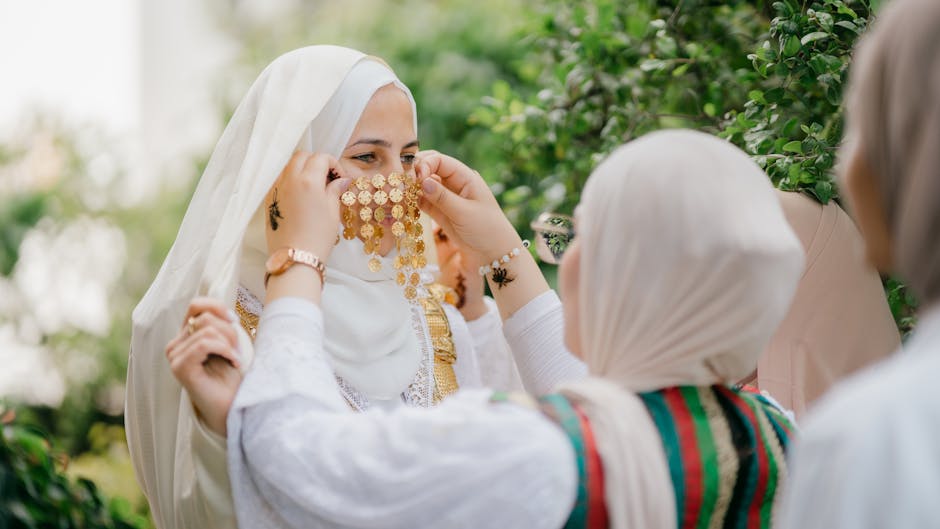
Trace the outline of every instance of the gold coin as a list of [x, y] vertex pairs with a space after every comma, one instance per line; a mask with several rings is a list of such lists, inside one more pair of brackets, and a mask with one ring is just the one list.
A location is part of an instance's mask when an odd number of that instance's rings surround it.
[[374, 202], [378, 205], [384, 205], [388, 200], [388, 194], [383, 190], [380, 189], [374, 192], [373, 198]]
[[392, 231], [393, 235], [397, 237], [401, 237], [405, 232], [405, 228], [404, 224], [400, 221], [396, 221], [392, 226]]
[[351, 240], [355, 238], [355, 230], [351, 227], [346, 227], [343, 231], [343, 237], [347, 240]]
[[427, 264], [427, 260], [425, 256], [421, 255], [417, 256], [417, 268], [424, 268]]
[[397, 255], [395, 259], [393, 265], [395, 269], [400, 269], [404, 266], [405, 262], [403, 257], [401, 255]]
[[404, 293], [406, 299], [411, 300], [415, 299], [417, 295], [417, 293], [416, 288], [410, 285], [405, 288]]
[[421, 268], [417, 265], [419, 265], [419, 261], [418, 256], [413, 255], [411, 258], [411, 263], [412, 268]]
[[369, 180], [364, 176], [360, 176], [355, 183], [356, 187], [361, 191], [367, 190], [369, 186]]
[[406, 282], [406, 277], [404, 273], [402, 272], [398, 272], [396, 276], [396, 281], [398, 285], [404, 285]]
[[367, 239], [371, 238], [374, 232], [374, 227], [370, 224], [365, 224], [360, 227], [360, 234], [362, 235], [363, 239]]
[[411, 285], [417, 285], [420, 281], [420, 276], [418, 273], [414, 272], [415, 273], [412, 273], [410, 277], [410, 281]]
[[[354, 221], [354, 216], [352, 210], [348, 208], [344, 208], [342, 211], [342, 219], [344, 224], [350, 224]], [[355, 202], [355, 197], [354, 200]]]
[[385, 209], [381, 207], [377, 207], [373, 213], [374, 218], [376, 222], [380, 223], [384, 221], [386, 217]]
[[374, 273], [378, 273], [381, 269], [381, 262], [378, 258], [374, 257], [368, 262], [369, 269]]
[[351, 191], [345, 191], [341, 196], [341, 201], [345, 206], [349, 206], [353, 205], [356, 201], [356, 194]]
[[404, 194], [402, 190], [398, 188], [394, 188], [389, 191], [388, 196], [392, 203], [398, 204], [403, 200]]
[[423, 227], [420, 222], [415, 222], [412, 227], [412, 231], [415, 237], [419, 237], [422, 235], [423, 231]]
[[367, 239], [364, 243], [364, 250], [366, 254], [370, 254], [374, 253], [374, 244], [372, 239]]
[[389, 185], [394, 186], [399, 186], [402, 182], [401, 173], [391, 173], [388, 177], [387, 181]]
[[381, 174], [375, 174], [372, 178], [371, 183], [374, 188], [379, 189], [385, 186], [386, 181], [385, 177]]
[[370, 203], [372, 199], [372, 194], [367, 190], [362, 190], [358, 195], [358, 200], [361, 205], [366, 205]]
[[383, 238], [384, 236], [384, 230], [382, 226], [376, 224], [374, 232], [374, 236], [377, 240]]
[[397, 220], [402, 218], [404, 211], [404, 207], [399, 204], [397, 204], [392, 207], [391, 212], [392, 217]]
[[359, 212], [360, 219], [364, 222], [368, 222], [372, 219], [373, 211], [370, 206], [363, 206]]
[[423, 253], [425, 250], [425, 244], [423, 240], [418, 240], [416, 243], [415, 247], [415, 251], [418, 253]]

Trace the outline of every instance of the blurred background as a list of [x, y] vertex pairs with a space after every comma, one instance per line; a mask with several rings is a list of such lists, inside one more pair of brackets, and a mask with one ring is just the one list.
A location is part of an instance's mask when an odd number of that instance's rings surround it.
[[[541, 210], [571, 211], [588, 173], [604, 155], [623, 142], [657, 128], [686, 126], [721, 135], [748, 151], [780, 188], [803, 191], [822, 202], [839, 199], [832, 172], [842, 132], [842, 91], [854, 43], [878, 10], [877, 0], [742, 1], [580, 0], [346, 0], [342, 2], [286, 0], [0, 0], [0, 429], [0, 527], [41, 526], [61, 517], [92, 522], [57, 527], [150, 527], [146, 502], [137, 488], [123, 435], [123, 405], [131, 311], [148, 287], [172, 243], [194, 186], [234, 107], [263, 67], [283, 52], [308, 44], [339, 43], [385, 58], [416, 96], [422, 146], [454, 154], [482, 172], [520, 232]], [[901, 330], [910, 331], [914, 302], [901, 284], [888, 278], [885, 288]]]

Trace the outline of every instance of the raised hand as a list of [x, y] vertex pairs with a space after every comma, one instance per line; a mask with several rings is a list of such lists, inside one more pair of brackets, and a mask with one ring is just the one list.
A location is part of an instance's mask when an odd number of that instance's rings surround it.
[[486, 183], [479, 174], [455, 158], [433, 151], [421, 151], [418, 156], [416, 171], [424, 193], [420, 205], [441, 227], [446, 235], [459, 249], [463, 262], [461, 267], [477, 275], [481, 266], [495, 261], [515, 249], [520, 249], [519, 253], [486, 276], [502, 317], [507, 318], [535, 297], [549, 289], [548, 285], [531, 255], [524, 249], [521, 239], [503, 212]]
[[[294, 154], [281, 173], [265, 199], [268, 219], [266, 233], [269, 255], [282, 248], [293, 248], [312, 253], [323, 262], [327, 261], [336, 241], [339, 223], [340, 196], [349, 184], [338, 161], [327, 154], [298, 151]], [[267, 302], [283, 296], [304, 297], [319, 303], [321, 284], [316, 271], [305, 266], [293, 266], [284, 273], [273, 277], [267, 288]]]
[[173, 374], [186, 390], [196, 410], [210, 429], [224, 436], [226, 432], [226, 418], [242, 378], [238, 368], [241, 364], [237, 348], [238, 342], [233, 320], [223, 304], [215, 300], [203, 297], [194, 299], [190, 304], [182, 327], [178, 334], [166, 347], [166, 356]]

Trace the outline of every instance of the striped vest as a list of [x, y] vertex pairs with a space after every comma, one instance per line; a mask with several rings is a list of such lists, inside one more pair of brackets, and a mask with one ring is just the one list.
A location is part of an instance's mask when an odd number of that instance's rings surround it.
[[[685, 386], [639, 394], [661, 436], [675, 496], [678, 529], [743, 528], [768, 528], [771, 523], [776, 492], [787, 476], [784, 455], [793, 426], [784, 415], [759, 394], [720, 386], [702, 387]], [[579, 475], [578, 498], [565, 529], [604, 528], [608, 525], [603, 489], [603, 471], [588, 419], [577, 406], [561, 395], [550, 395], [539, 399], [543, 412], [559, 424], [571, 440], [576, 456]]]

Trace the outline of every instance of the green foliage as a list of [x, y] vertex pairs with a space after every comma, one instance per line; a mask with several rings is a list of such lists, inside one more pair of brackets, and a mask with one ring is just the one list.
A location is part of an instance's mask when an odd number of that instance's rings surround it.
[[[5, 202], [0, 202], [0, 226], [4, 226], [0, 233], [0, 275], [8, 276], [12, 271], [14, 266], [18, 259], [20, 244], [27, 231], [35, 225], [42, 217], [46, 210], [47, 197], [41, 193], [35, 192], [15, 195]], [[4, 159], [0, 157], [0, 165]]]
[[0, 527], [13, 529], [54, 527], [58, 528], [143, 529], [150, 526], [145, 517], [135, 514], [129, 503], [122, 499], [106, 500], [92, 481], [82, 478], [72, 481], [64, 475], [63, 467], [68, 463], [65, 456], [54, 451], [48, 438], [34, 430], [16, 423], [14, 412], [0, 409], [0, 506]]
[[836, 153], [843, 136], [843, 92], [853, 47], [858, 37], [867, 28], [872, 12], [867, 3], [838, 0], [818, 0], [802, 4], [793, 0], [783, 0], [772, 3], [776, 16], [770, 23], [769, 34], [748, 57], [761, 78], [750, 91], [743, 110], [731, 110], [721, 134], [746, 150], [767, 172], [780, 189], [805, 191], [824, 204], [837, 194], [832, 174]]
[[485, 106], [472, 115], [472, 121], [488, 127], [503, 139], [503, 163], [489, 174], [498, 197], [517, 227], [525, 231], [529, 220], [541, 210], [554, 209], [570, 212], [590, 171], [606, 154], [629, 139], [660, 128], [685, 126], [718, 133], [726, 110], [742, 107], [758, 77], [746, 55], [766, 27], [762, 11], [752, 2], [714, 2], [691, 0], [676, 3], [647, 0], [632, 2], [608, 0], [566, 2], [547, 0], [527, 33], [528, 56], [521, 69], [522, 78], [532, 83], [527, 89], [515, 90], [504, 84], [497, 84]]
[[[503, 141], [499, 160], [485, 173], [516, 228], [525, 233], [530, 220], [544, 210], [571, 211], [592, 168], [616, 147], [642, 134], [662, 128], [689, 127], [720, 135], [748, 152], [779, 188], [807, 193], [824, 203], [839, 196], [832, 174], [843, 132], [843, 94], [853, 47], [872, 19], [879, 2], [862, 0], [759, 1], [645, 0], [622, 2], [615, 0], [544, 0], [524, 31], [525, 61], [517, 68], [522, 87], [496, 82], [489, 98], [472, 116], [470, 121], [488, 128]], [[913, 327], [915, 303], [901, 283], [887, 281], [886, 292], [900, 330], [905, 334]]]

